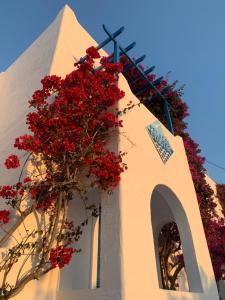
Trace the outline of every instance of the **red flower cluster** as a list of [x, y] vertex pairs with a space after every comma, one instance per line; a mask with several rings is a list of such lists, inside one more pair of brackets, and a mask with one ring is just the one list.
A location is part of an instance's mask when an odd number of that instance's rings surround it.
[[0, 213], [0, 220], [2, 223], [7, 224], [9, 221], [9, 211], [7, 210], [1, 210]]
[[15, 155], [11, 155], [6, 159], [5, 164], [6, 168], [8, 169], [12, 169], [12, 168], [14, 169], [19, 167], [20, 166], [20, 162], [17, 156]]
[[30, 177], [25, 177], [27, 178], [24, 178], [23, 182], [26, 183], [30, 183], [32, 181]]
[[[24, 150], [28, 152], [32, 151], [36, 153], [39, 152], [41, 145], [41, 143], [39, 139], [37, 138], [35, 138], [31, 135], [24, 134], [26, 135], [18, 137], [15, 140], [14, 147], [18, 148], [20, 150]], [[30, 115], [31, 114], [28, 114], [28, 118]], [[29, 129], [31, 129], [30, 127]]]
[[64, 264], [69, 264], [72, 258], [72, 256], [74, 252], [73, 248], [70, 247], [68, 248], [61, 246], [60, 246], [56, 248], [52, 248], [50, 251], [50, 255], [49, 260], [53, 268], [57, 267], [57, 265], [60, 269], [64, 267], [66, 265]]
[[[117, 127], [122, 126], [122, 121], [118, 119], [116, 111], [109, 112], [108, 109], [116, 104], [125, 94], [117, 86], [118, 77], [118, 73], [121, 69], [121, 64], [116, 65], [111, 63], [104, 63], [103, 69], [93, 72], [94, 63], [94, 59], [101, 57], [94, 47], [90, 47], [87, 51], [86, 61], [81, 63], [77, 63], [75, 70], [63, 79], [57, 76], [47, 76], [41, 81], [42, 85], [42, 89], [35, 92], [29, 103], [36, 110], [27, 115], [27, 123], [32, 135], [26, 135], [16, 138], [14, 146], [20, 150], [31, 152], [42, 155], [44, 161], [51, 161], [57, 168], [58, 172], [50, 173], [48, 179], [51, 182], [55, 176], [58, 182], [64, 180], [66, 164], [71, 164], [70, 171], [78, 167], [83, 168], [88, 167], [91, 173], [97, 177], [96, 182], [100, 182], [99, 186], [105, 189], [114, 187], [118, 184], [120, 172], [123, 172], [122, 161], [120, 155], [110, 154], [112, 157], [110, 162], [109, 154], [105, 147], [105, 139], [109, 130], [113, 127]], [[36, 198], [35, 189], [31, 189], [32, 198]], [[109, 172], [106, 176], [106, 168]]]
[[89, 174], [94, 174], [98, 179], [96, 182], [98, 186], [102, 188], [103, 189], [107, 189], [112, 190], [119, 183], [120, 179], [120, 173], [124, 171], [124, 169], [121, 165], [122, 159], [120, 155], [116, 157], [115, 153], [111, 152], [107, 152], [102, 156], [98, 157], [95, 159], [90, 159], [85, 161], [90, 165], [89, 172]]
[[214, 271], [216, 279], [222, 278], [225, 274], [224, 264], [225, 250], [225, 223], [224, 219], [219, 219], [215, 220], [209, 220], [207, 223], [206, 233], [207, 237], [207, 243], [209, 248], [213, 266]]
[[16, 197], [18, 193], [18, 191], [15, 187], [11, 186], [7, 186], [9, 185], [5, 186], [2, 186], [0, 189], [0, 197], [4, 198], [5, 199], [11, 199]]
[[108, 72], [114, 74], [114, 73], [118, 73], [122, 72], [123, 68], [123, 67], [122, 63], [119, 62], [115, 64], [116, 63], [106, 63], [103, 59], [103, 62], [101, 59], [102, 64], [107, 71]]
[[100, 56], [98, 52], [94, 46], [89, 47], [86, 51], [86, 54], [92, 58], [94, 59], [99, 58], [100, 58]]

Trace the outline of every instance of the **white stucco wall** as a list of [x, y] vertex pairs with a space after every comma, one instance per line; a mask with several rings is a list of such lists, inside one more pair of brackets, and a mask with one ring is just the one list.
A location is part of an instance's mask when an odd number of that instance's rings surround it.
[[[123, 175], [119, 186], [112, 195], [101, 194], [102, 208], [101, 287], [97, 289], [89, 289], [87, 284], [76, 285], [76, 268], [73, 272], [73, 266], [64, 269], [60, 277], [57, 271], [52, 272], [39, 282], [32, 282], [14, 299], [44, 300], [110, 300], [141, 300], [154, 299], [167, 300], [180, 299], [184, 300], [193, 299], [218, 300], [216, 286], [202, 225], [196, 197], [181, 137], [175, 137], [163, 127], [164, 132], [174, 151], [173, 155], [164, 166], [147, 132], [146, 126], [157, 120], [144, 106], [135, 108], [124, 116], [124, 126], [119, 133], [114, 135], [109, 147], [117, 151], [129, 152], [124, 158], [128, 165], [128, 169]], [[41, 78], [46, 74], [55, 74], [63, 76], [73, 70], [73, 56], [78, 59], [85, 54], [86, 47], [97, 44], [79, 24], [70, 8], [66, 6], [50, 26], [13, 65], [0, 76], [0, 96], [1, 100], [0, 121], [0, 142], [1, 164], [8, 153], [15, 152], [11, 146], [15, 137], [24, 133], [25, 127], [24, 117], [27, 111], [27, 101], [35, 89], [39, 87]], [[179, 206], [185, 211], [184, 216], [188, 219], [198, 269], [200, 274], [202, 290], [191, 292], [175, 292], [163, 290], [159, 288], [153, 238], [151, 214], [150, 210], [153, 190], [159, 185], [167, 187], [173, 192], [168, 193], [161, 191], [163, 199], [172, 212], [181, 229], [181, 233], [184, 243], [188, 242], [183, 224], [174, 201], [180, 201]], [[130, 100], [137, 104], [137, 100], [131, 92], [125, 79], [121, 76], [119, 83], [121, 89], [125, 91], [126, 95], [119, 105], [119, 109], [123, 109]], [[1, 184], [10, 182], [16, 178], [17, 174], [6, 172], [1, 168], [0, 172]], [[187, 246], [185, 251], [187, 262], [192, 260]], [[82, 268], [90, 268], [90, 261], [86, 259]], [[193, 284], [198, 275], [193, 272]], [[82, 289], [75, 290], [76, 286]], [[86, 257], [93, 255], [89, 253]]]

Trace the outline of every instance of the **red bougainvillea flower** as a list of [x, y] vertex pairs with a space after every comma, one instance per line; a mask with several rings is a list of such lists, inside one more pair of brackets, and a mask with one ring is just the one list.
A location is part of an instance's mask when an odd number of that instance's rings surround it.
[[20, 166], [20, 162], [17, 156], [12, 154], [13, 155], [11, 155], [6, 159], [5, 164], [6, 168], [9, 169], [14, 169], [19, 167]]
[[60, 246], [56, 248], [52, 248], [50, 251], [50, 255], [49, 260], [51, 264], [54, 268], [58, 266], [60, 269], [64, 267], [66, 265], [64, 264], [69, 264], [72, 258], [72, 256], [74, 252], [73, 248], [69, 247], [69, 248], [61, 246]]
[[1, 210], [0, 213], [0, 220], [2, 223], [7, 224], [9, 221], [9, 211], [7, 210]]
[[104, 57], [100, 60], [100, 61], [102, 65], [103, 65], [107, 72], [111, 73], [114, 74], [112, 73], [122, 72], [123, 68], [123, 64], [121, 62], [115, 63], [108, 62], [108, 59]]
[[30, 177], [25, 177], [27, 178], [24, 178], [23, 182], [24, 180], [24, 183], [28, 183], [32, 181]]
[[4, 199], [11, 199], [17, 196], [18, 192], [18, 191], [16, 188], [15, 190], [13, 186], [8, 186], [8, 185], [6, 186], [2, 186], [0, 189], [0, 197], [2, 197]]
[[[122, 67], [121, 63], [116, 64], [104, 62], [103, 68], [93, 73], [94, 63], [94, 59], [101, 57], [95, 47], [89, 47], [86, 52], [87, 53], [85, 62], [78, 62], [75, 69], [63, 79], [55, 75], [47, 76], [41, 81], [42, 85], [42, 89], [35, 92], [29, 102], [34, 111], [28, 114], [26, 123], [31, 134], [21, 136], [16, 138], [14, 146], [19, 150], [23, 150], [42, 156], [48, 166], [53, 165], [59, 171], [47, 174], [49, 183], [56, 180], [58, 182], [68, 180], [64, 177], [69, 173], [84, 169], [89, 170], [90, 174], [95, 176], [96, 180], [92, 177], [95, 182], [100, 188], [112, 190], [119, 183], [120, 175], [124, 170], [120, 155], [110, 154], [107, 152], [105, 140], [110, 129], [114, 127], [122, 127], [122, 120], [119, 120], [116, 111], [108, 109], [117, 103], [120, 99], [124, 97], [124, 92], [120, 90], [117, 84], [118, 80], [118, 74]], [[36, 199], [38, 203], [37, 208], [40, 209], [40, 205], [46, 211], [52, 201], [52, 197], [47, 197], [46, 205], [43, 206], [38, 199], [38, 195], [43, 194], [43, 191], [37, 190], [37, 186], [31, 186], [30, 193], [32, 199]], [[70, 164], [70, 168], [65, 173], [66, 165]], [[45, 191], [44, 194], [49, 194], [49, 191]]]
[[107, 189], [112, 190], [117, 186], [120, 180], [120, 175], [124, 170], [124, 169], [121, 165], [122, 159], [121, 155], [116, 155], [112, 152], [106, 151], [103, 155], [93, 160], [88, 160], [86, 161], [88, 165], [90, 165], [89, 173], [95, 175], [98, 179], [96, 182], [97, 186], [103, 189]]
[[100, 58], [100, 56], [98, 52], [94, 46], [89, 47], [86, 51], [87, 55], [94, 59], [99, 58]]

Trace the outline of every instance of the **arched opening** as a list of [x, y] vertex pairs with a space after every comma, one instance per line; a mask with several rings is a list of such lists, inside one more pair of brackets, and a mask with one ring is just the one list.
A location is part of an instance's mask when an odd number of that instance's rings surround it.
[[94, 289], [95, 288], [100, 288], [100, 269], [101, 249], [101, 206], [99, 206], [98, 215], [95, 220], [93, 227], [92, 238], [92, 249], [91, 253], [92, 253], [91, 263], [90, 282], [90, 287]]
[[91, 289], [100, 287], [100, 233], [101, 223], [100, 196], [97, 190], [92, 189], [87, 195], [88, 203], [87, 201], [86, 206], [96, 206], [96, 212], [92, 217], [92, 210], [86, 209], [83, 200], [79, 197], [71, 201], [68, 213], [68, 220], [73, 221], [75, 229], [79, 225], [82, 232], [79, 240], [73, 245], [76, 249], [80, 249], [80, 252], [74, 254], [71, 263], [60, 270], [59, 289], [62, 290]]
[[[178, 290], [183, 290], [195, 292], [202, 292], [202, 286], [195, 252], [190, 228], [188, 220], [180, 201], [172, 190], [164, 185], [157, 185], [153, 191], [151, 199], [151, 218], [153, 234], [154, 238], [155, 256], [157, 268], [158, 280], [160, 288]], [[168, 275], [172, 276], [168, 281]], [[165, 273], [167, 272], [166, 267], [169, 271], [169, 274]]]

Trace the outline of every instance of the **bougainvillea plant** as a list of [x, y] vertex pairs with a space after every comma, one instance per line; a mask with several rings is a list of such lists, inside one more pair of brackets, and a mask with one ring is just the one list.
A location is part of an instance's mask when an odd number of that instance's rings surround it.
[[[201, 155], [201, 151], [198, 144], [196, 144], [187, 131], [187, 124], [184, 119], [189, 115], [187, 104], [182, 100], [183, 88], [176, 90], [176, 82], [170, 86], [167, 80], [163, 80], [155, 85], [160, 92], [167, 90], [164, 94], [168, 102], [169, 106], [175, 134], [181, 136], [183, 139], [190, 170], [195, 188], [206, 237], [215, 275], [217, 281], [224, 278], [225, 274], [224, 266], [225, 262], [225, 237], [224, 233], [225, 229], [225, 225], [224, 218], [219, 218], [215, 210], [216, 204], [214, 200], [215, 195], [213, 191], [206, 181], [204, 164], [205, 160]], [[146, 91], [146, 83], [144, 79], [140, 78], [138, 71], [134, 68], [130, 68], [127, 72], [123, 72], [128, 81], [131, 82], [130, 87], [133, 92], [145, 88], [144, 92], [138, 96], [140, 103], [144, 104], [166, 127], [167, 125], [164, 113], [162, 100], [151, 87]], [[171, 230], [169, 225], [167, 228], [170, 232], [162, 231], [160, 235], [165, 234], [164, 241], [167, 240], [166, 236], [174, 237], [171, 241], [172, 247], [168, 243], [163, 245], [167, 252], [170, 251], [170, 255], [167, 256], [167, 264], [163, 265], [165, 270], [169, 262], [176, 252], [177, 246], [177, 234], [174, 234], [174, 224], [171, 223]], [[220, 200], [221, 205], [224, 207], [225, 199], [225, 186], [221, 184], [222, 185], [217, 185], [217, 195]], [[179, 267], [185, 264], [184, 263], [179, 251], [180, 263], [176, 267], [181, 270], [183, 269]], [[156, 74], [149, 74], [148, 77], [152, 83], [156, 78]], [[125, 65], [128, 63], [125, 57], [121, 57], [121, 62]], [[171, 282], [164, 283], [165, 288], [171, 287]], [[139, 76], [140, 80], [131, 80]], [[171, 289], [177, 289], [173, 283]], [[160, 261], [166, 261], [161, 256]], [[174, 277], [172, 273], [170, 278]], [[140, 67], [144, 70], [143, 66]]]
[[217, 193], [217, 197], [220, 203], [222, 208], [222, 212], [225, 217], [225, 184], [218, 184], [216, 185]]
[[[8, 299], [18, 294], [29, 281], [39, 279], [42, 275], [57, 267], [61, 268], [70, 263], [73, 255], [79, 251], [75, 245], [82, 233], [81, 227], [88, 223], [88, 219], [98, 215], [98, 209], [87, 197], [87, 188], [93, 187], [110, 193], [119, 183], [121, 173], [126, 169], [126, 165], [122, 162], [122, 153], [115, 153], [107, 149], [107, 143], [110, 138], [110, 134], [123, 124], [118, 118], [115, 107], [124, 94], [118, 87], [118, 75], [121, 70], [121, 64], [107, 64], [93, 46], [87, 49], [86, 61], [76, 63], [74, 70], [63, 79], [54, 75], [42, 78], [42, 89], [35, 91], [29, 103], [33, 111], [28, 113], [26, 122], [30, 133], [20, 136], [15, 139], [14, 147], [26, 154], [27, 158], [25, 162], [21, 163], [17, 155], [11, 153], [5, 162], [6, 169], [13, 169], [22, 166], [20, 178], [14, 184], [0, 187], [0, 196], [10, 208], [10, 212], [6, 209], [0, 211], [0, 219], [1, 225], [9, 223], [5, 234], [0, 241], [1, 248], [8, 239], [16, 240], [14, 245], [7, 248], [0, 263], [1, 282], [0, 291], [0, 299]], [[81, 224], [76, 226], [72, 224], [67, 215], [69, 203], [78, 199], [82, 199], [88, 212], [87, 217]], [[24, 220], [30, 215], [35, 213], [46, 218], [45, 226], [37, 229], [25, 229], [26, 234], [18, 239], [14, 235], [19, 226], [24, 226]], [[95, 59], [99, 59], [100, 64], [104, 67], [100, 70], [94, 70]], [[10, 224], [12, 211], [17, 215], [17, 221]], [[17, 272], [16, 280], [11, 282], [11, 274]], [[32, 258], [32, 265], [29, 269], [26, 263]], [[29, 176], [27, 176], [29, 162], [32, 167]]]

